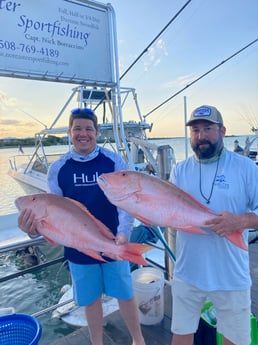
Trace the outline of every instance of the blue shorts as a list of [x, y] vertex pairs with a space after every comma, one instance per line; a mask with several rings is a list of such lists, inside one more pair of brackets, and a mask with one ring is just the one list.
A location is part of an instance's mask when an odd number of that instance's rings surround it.
[[80, 306], [86, 306], [91, 304], [98, 298], [105, 294], [108, 296], [123, 300], [131, 299], [134, 295], [132, 280], [129, 263], [128, 261], [115, 261], [103, 264], [94, 264], [82, 265], [73, 263], [69, 261], [69, 266], [72, 278], [73, 294], [75, 302]]

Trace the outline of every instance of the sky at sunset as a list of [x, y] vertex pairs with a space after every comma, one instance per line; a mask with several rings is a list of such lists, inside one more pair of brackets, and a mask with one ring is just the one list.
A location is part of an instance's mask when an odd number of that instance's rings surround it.
[[[121, 86], [136, 88], [139, 105], [143, 115], [150, 113], [146, 118], [147, 122], [154, 123], [150, 137], [169, 137], [184, 136], [184, 96], [186, 100], [188, 117], [193, 108], [205, 104], [214, 105], [222, 112], [228, 135], [251, 134], [250, 127], [258, 125], [258, 41], [173, 98], [155, 111], [150, 112], [156, 107], [195, 80], [258, 38], [258, 0], [192, 0], [182, 12], [122, 79]], [[76, 85], [23, 79], [9, 78], [0, 76], [0, 138], [9, 137], [28, 137], [45, 127], [49, 127], [68, 99]], [[120, 75], [122, 75], [133, 62], [176, 14], [187, 1], [177, 0], [109, 0], [115, 11], [117, 31]], [[137, 120], [131, 108], [124, 110], [125, 120]], [[67, 125], [68, 109], [67, 114], [60, 122], [60, 126]], [[77, 107], [75, 102], [71, 107]]]

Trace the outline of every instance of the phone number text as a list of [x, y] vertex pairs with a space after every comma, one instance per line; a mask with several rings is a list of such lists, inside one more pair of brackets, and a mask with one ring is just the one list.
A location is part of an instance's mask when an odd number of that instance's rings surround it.
[[19, 43], [18, 45], [16, 42], [12, 41], [0, 40], [0, 49], [4, 49], [12, 51], [19, 51], [23, 53], [32, 54], [39, 54], [44, 56], [55, 57], [59, 57], [59, 50], [54, 49], [50, 48], [42, 47], [39, 48], [34, 45]]

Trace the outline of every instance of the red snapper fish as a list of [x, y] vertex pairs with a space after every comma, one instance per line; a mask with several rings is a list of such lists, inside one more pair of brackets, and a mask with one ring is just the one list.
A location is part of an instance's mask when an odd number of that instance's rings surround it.
[[[216, 216], [212, 210], [202, 204], [193, 197], [172, 183], [144, 173], [133, 171], [119, 171], [100, 175], [98, 179], [98, 184], [105, 194], [109, 201], [118, 207], [125, 210], [144, 223], [148, 225], [152, 225], [168, 227], [196, 234], [208, 234], [207, 229], [209, 228], [204, 223]], [[242, 235], [242, 230], [238, 230], [225, 236], [229, 241], [243, 249], [248, 250]]]
[[112, 233], [102, 222], [97, 219], [80, 203], [72, 199], [52, 194], [42, 193], [18, 197], [15, 201], [16, 208], [20, 211], [26, 208], [31, 209], [35, 215], [37, 231], [47, 240], [52, 244], [58, 244], [76, 249], [81, 252], [101, 261], [106, 261], [102, 256], [106, 256], [116, 260], [127, 260], [142, 265], [148, 265], [142, 256], [142, 254], [153, 247], [143, 244], [132, 243], [128, 242], [124, 244], [117, 245], [114, 241], [115, 236]]

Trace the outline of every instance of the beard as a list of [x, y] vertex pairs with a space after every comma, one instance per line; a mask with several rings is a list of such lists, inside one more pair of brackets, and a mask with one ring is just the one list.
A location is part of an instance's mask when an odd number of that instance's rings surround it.
[[[211, 143], [211, 142], [207, 140], [204, 140], [200, 141], [195, 144], [191, 144], [192, 146], [192, 150], [195, 152], [196, 156], [200, 159], [208, 159], [213, 157], [218, 153], [219, 143]], [[201, 146], [204, 145], [206, 146]]]

